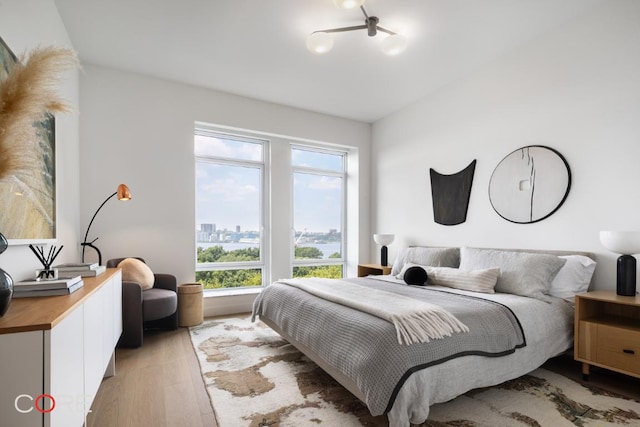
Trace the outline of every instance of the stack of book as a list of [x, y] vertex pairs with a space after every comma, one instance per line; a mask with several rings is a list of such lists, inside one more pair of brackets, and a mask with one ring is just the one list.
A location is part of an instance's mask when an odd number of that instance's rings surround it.
[[27, 280], [14, 283], [13, 298], [32, 297], [67, 295], [73, 293], [84, 285], [82, 278], [78, 275], [71, 277], [59, 277], [56, 279]]
[[97, 263], [68, 263], [64, 264], [61, 264], [51, 267], [58, 270], [59, 275], [70, 276], [74, 276], [79, 275], [82, 277], [94, 277], [100, 275], [106, 271], [106, 266], [102, 266]]

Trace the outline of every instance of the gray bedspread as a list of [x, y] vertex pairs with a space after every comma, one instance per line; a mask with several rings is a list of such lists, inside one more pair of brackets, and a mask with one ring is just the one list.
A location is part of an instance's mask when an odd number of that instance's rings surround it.
[[344, 280], [389, 292], [393, 292], [442, 306], [470, 328], [468, 333], [456, 334], [447, 338], [409, 345], [398, 344], [395, 328], [390, 322], [345, 306], [321, 299], [299, 289], [277, 282], [265, 288], [255, 302], [253, 308], [254, 314], [268, 318], [293, 338], [311, 349], [328, 364], [354, 381], [365, 397], [365, 402], [373, 415], [382, 415], [390, 410], [397, 394], [408, 377], [414, 372], [457, 357], [468, 355], [480, 355], [495, 357], [512, 353], [518, 348], [526, 345], [524, 333], [518, 319], [508, 307], [494, 301], [423, 287], [416, 287], [364, 278]]

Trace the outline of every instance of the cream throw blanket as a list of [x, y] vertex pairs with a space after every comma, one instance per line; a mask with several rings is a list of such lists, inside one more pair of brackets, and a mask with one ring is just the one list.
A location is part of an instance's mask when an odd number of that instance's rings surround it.
[[433, 339], [439, 339], [449, 336], [453, 333], [469, 332], [469, 328], [449, 312], [439, 306], [389, 292], [374, 289], [338, 279], [305, 278], [303, 279], [284, 279], [277, 281], [298, 288], [321, 298], [365, 312], [381, 318], [390, 322], [395, 326], [399, 344], [410, 344], [420, 342], [428, 342]]

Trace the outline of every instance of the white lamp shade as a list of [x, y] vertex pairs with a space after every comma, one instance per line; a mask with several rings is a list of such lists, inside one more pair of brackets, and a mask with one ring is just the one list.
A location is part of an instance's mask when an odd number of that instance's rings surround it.
[[359, 7], [366, 1], [364, 0], [334, 0], [334, 4], [338, 7], [342, 9], [351, 9]]
[[406, 37], [402, 36], [398, 34], [393, 34], [395, 35], [390, 35], [383, 40], [381, 47], [382, 51], [386, 54], [392, 56], [402, 53], [407, 47], [408, 43]]
[[328, 52], [332, 49], [333, 45], [333, 38], [330, 33], [320, 32], [316, 32], [309, 35], [306, 42], [307, 49], [311, 52], [315, 54], [322, 54]]
[[640, 231], [600, 231], [600, 240], [603, 246], [614, 253], [625, 255], [631, 255], [640, 253]]
[[375, 242], [380, 245], [385, 246], [391, 244], [394, 240], [394, 235], [392, 234], [374, 234], [373, 237]]

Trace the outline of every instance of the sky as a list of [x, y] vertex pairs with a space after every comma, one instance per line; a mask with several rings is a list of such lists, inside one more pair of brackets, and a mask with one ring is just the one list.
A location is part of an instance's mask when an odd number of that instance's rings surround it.
[[[243, 231], [259, 229], [260, 183], [260, 169], [251, 165], [243, 166], [197, 162], [196, 167], [197, 200], [196, 205], [196, 226], [199, 230], [201, 223], [216, 224], [216, 228], [234, 230], [238, 224]], [[342, 195], [342, 179], [333, 176], [302, 173], [298, 171], [294, 175], [294, 227], [296, 231], [325, 232], [331, 229], [340, 229]], [[199, 155], [241, 159], [251, 162], [260, 162], [262, 158], [262, 144], [196, 135], [195, 140], [195, 153]], [[343, 156], [298, 149], [292, 149], [292, 162], [295, 166], [336, 171], [343, 170]]]

